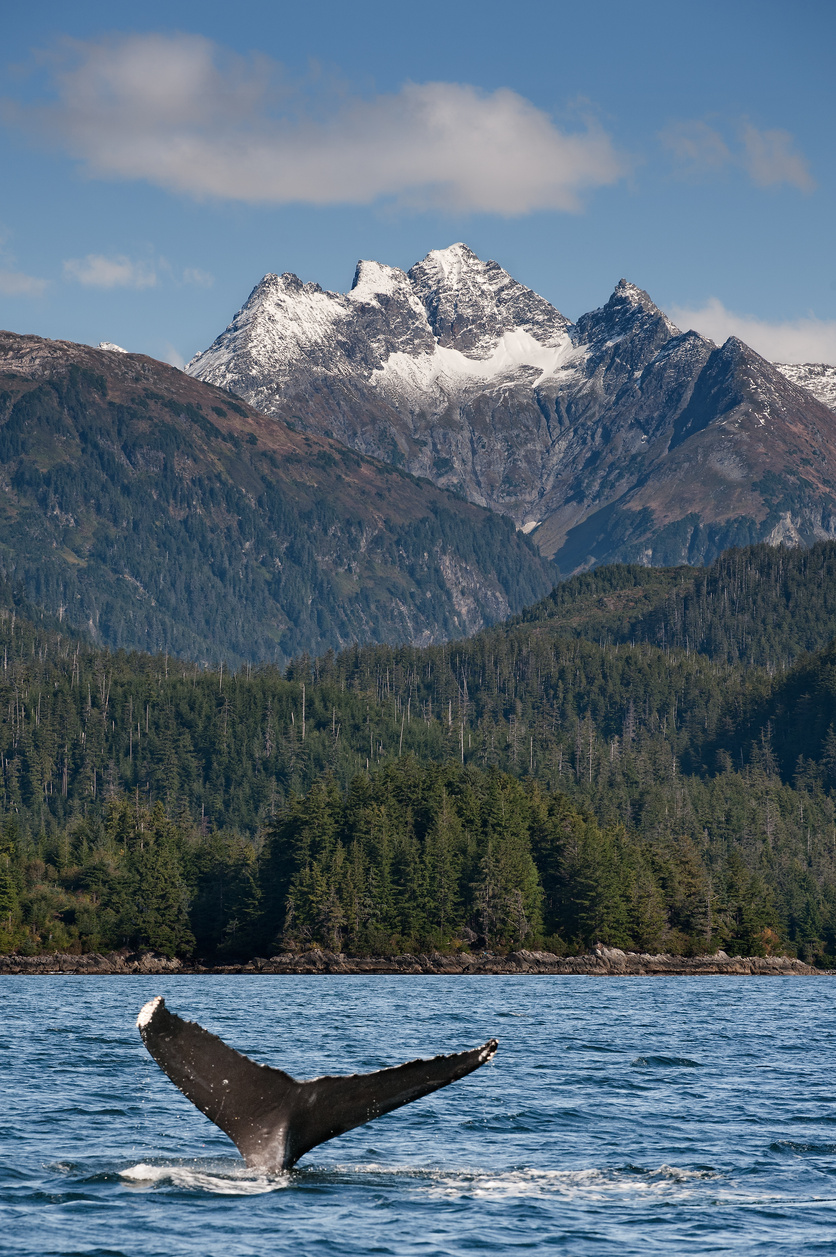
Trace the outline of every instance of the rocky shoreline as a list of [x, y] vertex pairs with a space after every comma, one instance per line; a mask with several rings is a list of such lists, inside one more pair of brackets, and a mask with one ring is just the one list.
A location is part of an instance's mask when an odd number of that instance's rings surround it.
[[169, 958], [154, 952], [132, 952], [126, 949], [104, 955], [94, 953], [78, 955], [59, 953], [32, 956], [0, 955], [0, 975], [82, 975], [315, 974], [442, 974], [456, 975], [500, 974], [618, 976], [689, 976], [714, 975], [811, 976], [834, 972], [815, 968], [795, 958], [784, 956], [758, 957], [729, 957], [724, 951], [694, 957], [628, 952], [600, 945], [583, 955], [560, 957], [552, 953], [523, 950], [500, 956], [489, 952], [378, 957], [353, 957], [317, 949], [253, 960], [245, 964], [215, 965]]

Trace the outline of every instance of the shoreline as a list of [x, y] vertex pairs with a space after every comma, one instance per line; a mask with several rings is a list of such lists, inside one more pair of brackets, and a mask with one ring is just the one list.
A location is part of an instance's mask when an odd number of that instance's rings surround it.
[[255, 959], [246, 963], [219, 965], [168, 958], [152, 951], [134, 952], [125, 949], [104, 955], [96, 953], [77, 955], [58, 953], [30, 956], [0, 955], [0, 976], [42, 975], [113, 976], [154, 975], [246, 975], [315, 974], [376, 975], [564, 975], [612, 977], [617, 976], [828, 976], [835, 971], [815, 968], [793, 957], [731, 957], [721, 950], [711, 955], [691, 957], [631, 952], [599, 945], [586, 954], [560, 957], [552, 953], [522, 950], [503, 956], [488, 953], [428, 954], [391, 957], [353, 957], [318, 949]]

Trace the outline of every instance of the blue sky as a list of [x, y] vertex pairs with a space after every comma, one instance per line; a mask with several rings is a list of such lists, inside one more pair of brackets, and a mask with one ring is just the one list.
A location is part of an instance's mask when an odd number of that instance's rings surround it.
[[348, 289], [358, 257], [407, 267], [433, 249], [461, 239], [541, 293], [572, 318], [603, 303], [622, 275], [641, 286], [680, 323], [720, 339], [734, 331], [771, 359], [836, 361], [835, 5], [829, 0], [658, 3], [654, 0], [519, 0], [513, 5], [486, 0], [400, 6], [375, 0], [217, 3], [213, 0], [133, 4], [40, 0], [3, 16], [0, 134], [0, 326], [94, 344], [103, 339], [179, 363], [212, 341], [265, 272], [288, 270], [335, 290]]

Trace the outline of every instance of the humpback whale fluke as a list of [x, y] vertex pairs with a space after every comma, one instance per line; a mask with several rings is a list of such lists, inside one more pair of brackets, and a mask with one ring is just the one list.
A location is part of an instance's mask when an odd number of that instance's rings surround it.
[[498, 1045], [495, 1039], [469, 1051], [410, 1062], [368, 1074], [327, 1076], [299, 1082], [283, 1071], [255, 1063], [194, 1022], [185, 1021], [168, 1010], [161, 996], [144, 1005], [136, 1022], [145, 1045], [157, 1063], [188, 1099], [231, 1138], [250, 1167], [267, 1173], [287, 1170], [313, 1147], [462, 1078], [493, 1058]]

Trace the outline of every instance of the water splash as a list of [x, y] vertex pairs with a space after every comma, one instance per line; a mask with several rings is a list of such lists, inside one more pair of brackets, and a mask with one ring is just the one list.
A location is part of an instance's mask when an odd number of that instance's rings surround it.
[[[195, 1161], [158, 1164], [142, 1162], [119, 1171], [119, 1177], [128, 1183], [147, 1189], [171, 1187], [181, 1190], [210, 1193], [216, 1195], [254, 1196], [281, 1190], [289, 1185], [288, 1175], [272, 1176], [256, 1173], [245, 1166], [231, 1163], [227, 1167], [214, 1162]], [[204, 1168], [208, 1163], [212, 1168]]]

